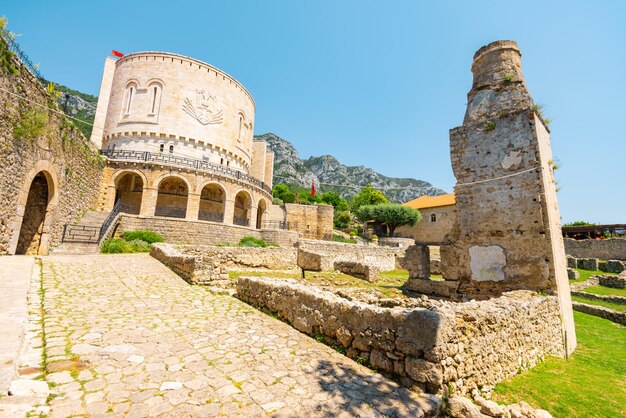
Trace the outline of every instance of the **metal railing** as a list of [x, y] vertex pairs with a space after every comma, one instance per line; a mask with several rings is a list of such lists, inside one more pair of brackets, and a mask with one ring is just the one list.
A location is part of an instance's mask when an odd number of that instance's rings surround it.
[[249, 226], [249, 219], [248, 219], [244, 217], [240, 217], [234, 216], [233, 220], [233, 224], [241, 226]]
[[109, 214], [100, 227], [87, 225], [75, 224], [65, 224], [61, 242], [88, 243], [100, 244], [110, 236], [111, 231], [119, 218], [120, 213], [125, 213], [134, 214], [139, 212], [139, 205], [122, 204], [121, 201], [117, 201]]
[[146, 151], [124, 150], [103, 150], [101, 154], [112, 160], [129, 160], [141, 162], [148, 162], [164, 164], [170, 164], [218, 174], [246, 182], [258, 187], [271, 195], [272, 190], [268, 185], [254, 177], [239, 170], [205, 161], [176, 155], [167, 153], [158, 153]]
[[178, 218], [186, 218], [186, 214], [187, 208], [185, 207], [163, 206], [157, 206], [155, 210], [155, 216], [165, 217]]
[[39, 71], [38, 71], [37, 67], [21, 49], [18, 44], [14, 39], [10, 32], [5, 29], [0, 28], [0, 36], [7, 44], [9, 50], [17, 55], [19, 59], [22, 63], [37, 79], [45, 81], [43, 77]]
[[214, 212], [209, 211], [199, 210], [198, 214], [198, 218], [199, 220], [208, 221], [218, 222], [222, 223], [224, 220], [224, 213]]
[[63, 233], [62, 242], [90, 243], [97, 243], [100, 235], [100, 228], [95, 226], [91, 226], [75, 224], [65, 224]]

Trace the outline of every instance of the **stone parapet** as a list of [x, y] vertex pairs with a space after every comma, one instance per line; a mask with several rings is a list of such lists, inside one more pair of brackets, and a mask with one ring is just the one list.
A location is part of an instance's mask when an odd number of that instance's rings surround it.
[[380, 372], [390, 375], [408, 387], [417, 387], [432, 393], [442, 392], [447, 386], [455, 393], [464, 394], [471, 393], [472, 389], [495, 384], [537, 364], [547, 355], [565, 356], [557, 297], [542, 297], [533, 292], [517, 291], [486, 301], [463, 303], [431, 301], [428, 308], [384, 308], [342, 298], [328, 291], [300, 284], [293, 280], [266, 278], [240, 277], [237, 283], [237, 296], [247, 303], [278, 315], [300, 331], [313, 336], [323, 336], [326, 341], [344, 347], [348, 356], [367, 361]]
[[296, 268], [296, 250], [278, 247], [259, 248], [253, 247], [221, 247], [206, 245], [174, 245], [162, 243], [156, 243], [151, 246], [150, 254], [191, 284], [208, 284], [227, 287], [229, 279], [228, 271], [234, 269], [261, 269], [284, 270]]
[[152, 230], [165, 238], [167, 242], [183, 244], [204, 245], [211, 245], [229, 243], [237, 244], [243, 237], [250, 236], [262, 239], [271, 244], [279, 245], [283, 247], [292, 247], [298, 239], [298, 234], [292, 231], [280, 230], [261, 230], [240, 226], [207, 221], [193, 221], [182, 219], [159, 217], [150, 217], [124, 214], [120, 217], [119, 226], [115, 234], [120, 235], [123, 231], [136, 230]]

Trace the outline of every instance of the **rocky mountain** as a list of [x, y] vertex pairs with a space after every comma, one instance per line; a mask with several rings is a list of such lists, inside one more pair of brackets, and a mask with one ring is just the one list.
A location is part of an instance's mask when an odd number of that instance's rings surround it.
[[438, 195], [446, 192], [427, 182], [411, 178], [396, 178], [384, 176], [370, 168], [362, 166], [347, 166], [340, 163], [335, 157], [328, 155], [316, 157], [311, 157], [305, 160], [301, 159], [295, 147], [289, 142], [272, 133], [256, 135], [254, 139], [266, 141], [270, 149], [275, 153], [274, 172], [274, 184], [280, 183], [295, 184], [305, 187], [310, 187], [312, 180], [323, 191], [333, 190], [338, 192], [341, 196], [346, 198], [355, 194], [363, 187], [369, 184], [381, 190], [391, 202], [402, 203], [424, 195]]
[[[59, 93], [57, 101], [60, 109], [64, 110], [67, 115], [80, 120], [88, 122], [89, 123], [83, 123], [75, 121], [76, 124], [87, 138], [90, 137], [93, 123], [97, 106], [97, 97], [77, 91], [57, 83], [53, 83], [54, 87]], [[43, 80], [43, 84], [48, 85], [47, 81]]]

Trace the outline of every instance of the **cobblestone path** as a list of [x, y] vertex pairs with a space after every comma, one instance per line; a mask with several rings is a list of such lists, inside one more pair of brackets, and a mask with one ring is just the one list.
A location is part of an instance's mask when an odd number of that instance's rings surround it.
[[45, 341], [48, 371], [47, 380], [51, 384], [50, 417], [64, 417], [78, 415], [101, 416], [230, 416], [326, 416], [403, 416], [412, 417], [429, 416], [433, 408], [431, 398], [413, 393], [294, 330], [289, 326], [252, 308], [233, 297], [215, 294], [200, 286], [191, 286], [148, 255], [92, 255], [43, 257], [44, 321]]

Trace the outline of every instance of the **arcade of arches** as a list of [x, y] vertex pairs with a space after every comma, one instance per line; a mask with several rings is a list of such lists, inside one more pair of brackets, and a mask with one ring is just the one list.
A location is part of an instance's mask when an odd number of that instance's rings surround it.
[[132, 214], [215, 222], [250, 227], [260, 229], [269, 218], [269, 197], [256, 190], [242, 190], [240, 185], [221, 179], [208, 181], [195, 175], [189, 175], [160, 171], [128, 170], [122, 169], [110, 173], [110, 185], [105, 191], [102, 209], [109, 210], [119, 201], [123, 212]]

